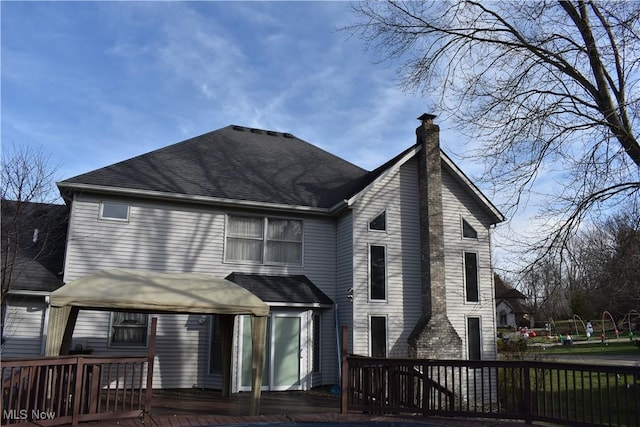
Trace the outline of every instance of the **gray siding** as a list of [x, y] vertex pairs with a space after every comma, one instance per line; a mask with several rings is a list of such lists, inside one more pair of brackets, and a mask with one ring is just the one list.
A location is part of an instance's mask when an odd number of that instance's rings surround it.
[[[224, 277], [233, 272], [273, 274], [304, 274], [332, 299], [335, 295], [336, 283], [335, 250], [336, 246], [336, 226], [334, 219], [317, 217], [297, 217], [303, 220], [304, 234], [303, 267], [285, 267], [227, 263], [223, 261], [226, 211], [214, 208], [174, 204], [164, 204], [147, 201], [132, 201], [129, 222], [98, 220], [101, 198], [85, 195], [76, 198], [73, 203], [65, 272], [65, 283], [101, 269], [132, 268], [160, 271], [204, 273]], [[167, 315], [158, 320], [158, 368], [154, 373], [155, 387], [177, 388], [217, 384], [219, 379], [207, 376], [209, 323], [199, 324], [196, 316]], [[107, 348], [109, 313], [91, 312], [81, 313], [73, 340], [88, 340], [97, 353], [110, 353], [116, 350]], [[332, 310], [323, 310], [323, 374], [316, 380], [333, 382], [337, 374], [334, 325]]]
[[4, 335], [5, 341], [2, 347], [1, 354], [2, 358], [33, 357], [42, 355], [41, 349], [43, 325], [43, 321], [46, 309], [44, 297], [25, 296], [13, 295], [7, 298], [7, 307], [4, 329]]
[[[354, 261], [353, 246], [353, 216], [351, 211], [349, 210], [338, 219], [337, 230], [336, 259], [336, 266], [337, 270], [336, 277], [336, 303], [338, 304], [339, 316], [339, 326], [346, 326], [351, 333], [353, 326], [353, 304], [347, 296], [349, 289], [354, 286], [353, 277], [353, 265]], [[349, 350], [353, 348], [353, 344], [352, 340], [353, 334], [349, 333], [350, 340], [348, 344]]]
[[[417, 168], [415, 159], [411, 159], [398, 169], [394, 170], [368, 190], [355, 204], [353, 211], [354, 259], [354, 297], [353, 308], [355, 312], [353, 329], [354, 353], [369, 355], [369, 315], [387, 316], [388, 356], [393, 357], [407, 357], [407, 338], [420, 316], [420, 265], [417, 181]], [[371, 244], [386, 246], [387, 268], [387, 299], [383, 301], [369, 301], [369, 248]], [[386, 209], [387, 227], [386, 231], [369, 231], [368, 226], [369, 222]]]
[[[495, 334], [495, 313], [493, 283], [491, 264], [490, 229], [490, 220], [484, 209], [469, 193], [467, 188], [459, 183], [446, 168], [442, 168], [445, 247], [445, 274], [447, 286], [447, 314], [452, 324], [463, 340], [463, 355], [467, 355], [467, 342], [466, 317], [471, 316], [481, 318], [482, 338], [482, 359], [494, 359], [496, 355]], [[477, 253], [478, 259], [479, 303], [466, 302], [464, 275], [464, 251]], [[479, 235], [477, 239], [462, 238], [462, 218], [472, 225]]]

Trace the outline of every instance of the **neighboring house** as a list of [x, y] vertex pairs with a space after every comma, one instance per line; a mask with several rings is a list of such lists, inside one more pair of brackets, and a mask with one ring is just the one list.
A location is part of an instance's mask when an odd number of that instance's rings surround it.
[[3, 290], [2, 313], [2, 357], [28, 357], [44, 355], [44, 331], [46, 330], [49, 293], [63, 285], [62, 279], [68, 215], [68, 206], [61, 205], [1, 200], [2, 228], [2, 284]]
[[[204, 273], [228, 279], [250, 290], [271, 306], [263, 387], [267, 390], [305, 389], [338, 383], [339, 327], [348, 326], [350, 352], [370, 356], [491, 359], [496, 358], [494, 297], [491, 263], [490, 228], [504, 219], [500, 213], [439, 148], [439, 130], [429, 115], [422, 115], [416, 143], [375, 170], [367, 171], [287, 133], [230, 126], [57, 183], [64, 199], [71, 209], [64, 275], [65, 283], [102, 269], [129, 268], [167, 272]], [[158, 319], [157, 354], [153, 386], [162, 388], [221, 387], [218, 319], [214, 316], [159, 314]], [[80, 311], [71, 346], [81, 345], [97, 354], [135, 353], [146, 349], [147, 314]], [[241, 316], [235, 324], [232, 383], [233, 391], [250, 389], [250, 322]]]
[[496, 274], [494, 278], [495, 288], [495, 298], [497, 321], [497, 327], [503, 327], [516, 328], [522, 326], [530, 327], [529, 315], [529, 311], [526, 307], [526, 296], [519, 291], [504, 283], [502, 279]]

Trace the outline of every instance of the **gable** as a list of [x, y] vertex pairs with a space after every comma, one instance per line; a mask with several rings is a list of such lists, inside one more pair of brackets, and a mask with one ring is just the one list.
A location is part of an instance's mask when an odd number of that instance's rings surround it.
[[[486, 215], [489, 224], [496, 224], [505, 220], [503, 215], [442, 150], [440, 151], [443, 179], [444, 184], [445, 174], [452, 178], [459, 186], [459, 188], [475, 202], [477, 207]], [[415, 157], [422, 147], [417, 144], [402, 152], [392, 159], [360, 179], [360, 187], [356, 187], [357, 191], [347, 200], [347, 205], [352, 205], [368, 191], [387, 176]]]
[[57, 183], [64, 197], [69, 198], [74, 190], [114, 191], [121, 190], [140, 195], [190, 196], [222, 200], [245, 201], [317, 208], [330, 208], [352, 192], [357, 180], [368, 174], [365, 170], [289, 134], [234, 126], [227, 127], [91, 172]]

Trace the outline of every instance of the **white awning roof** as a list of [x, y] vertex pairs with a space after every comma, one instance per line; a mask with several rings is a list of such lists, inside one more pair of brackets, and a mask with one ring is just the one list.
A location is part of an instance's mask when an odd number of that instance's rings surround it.
[[256, 316], [268, 316], [269, 306], [246, 289], [227, 280], [204, 274], [182, 273], [165, 273], [128, 269], [114, 269], [101, 271], [87, 275], [66, 284], [50, 294], [50, 304], [54, 307], [73, 306], [77, 307], [116, 310], [163, 312], [221, 314], [248, 314]]

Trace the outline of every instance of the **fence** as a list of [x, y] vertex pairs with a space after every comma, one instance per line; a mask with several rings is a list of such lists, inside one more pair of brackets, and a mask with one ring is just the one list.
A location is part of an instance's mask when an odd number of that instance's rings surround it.
[[153, 319], [148, 355], [138, 357], [59, 356], [34, 359], [12, 360], [3, 361], [1, 394], [2, 398], [2, 424], [17, 427], [35, 424], [49, 426], [70, 423], [75, 426], [81, 421], [138, 416], [144, 412], [149, 412], [151, 408], [153, 365], [155, 346], [155, 319]]
[[527, 422], [542, 421], [580, 425], [640, 426], [640, 367], [626, 366], [585, 365], [531, 361], [487, 361], [388, 359], [345, 356], [343, 360], [342, 391], [342, 411], [355, 410], [371, 413], [415, 413], [430, 416], [480, 417], [502, 419], [518, 419]]

